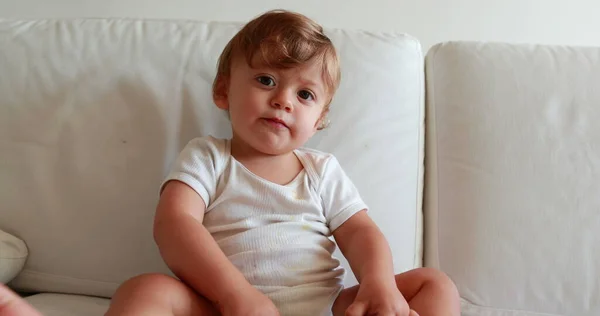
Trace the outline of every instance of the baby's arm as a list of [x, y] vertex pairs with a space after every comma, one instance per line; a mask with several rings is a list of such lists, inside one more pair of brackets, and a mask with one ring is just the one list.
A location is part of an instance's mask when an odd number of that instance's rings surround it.
[[222, 314], [241, 315], [240, 311], [235, 311], [236, 307], [242, 309], [245, 314], [254, 307], [261, 309], [261, 315], [271, 314], [264, 311], [265, 306], [276, 310], [271, 301], [251, 286], [240, 271], [230, 262], [202, 223], [206, 205], [202, 198], [192, 189], [184, 183], [177, 181], [170, 181], [164, 188], [157, 208], [154, 225], [154, 238], [166, 263], [178, 277], [197, 292], [214, 303]]
[[410, 314], [408, 303], [397, 288], [393, 267], [393, 263], [390, 248], [384, 236], [364, 210], [357, 213], [351, 217], [333, 232], [334, 237], [340, 249], [349, 262], [354, 274], [360, 283], [358, 292], [353, 302], [346, 311], [346, 315], [415, 315], [414, 311]]
[[392, 256], [389, 246], [384, 236], [376, 225], [367, 214], [364, 210], [357, 213], [351, 217], [332, 233], [341, 251], [349, 263], [355, 276], [360, 283], [367, 281], [379, 281], [395, 283]]

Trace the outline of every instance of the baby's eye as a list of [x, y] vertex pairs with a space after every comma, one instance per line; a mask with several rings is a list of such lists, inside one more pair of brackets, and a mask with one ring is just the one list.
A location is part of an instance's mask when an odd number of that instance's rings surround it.
[[260, 83], [266, 86], [274, 86], [275, 84], [274, 80], [271, 77], [267, 76], [258, 76], [256, 80]]
[[302, 90], [298, 92], [298, 96], [303, 99], [306, 100], [313, 100], [314, 98], [313, 94], [310, 92], [306, 90]]

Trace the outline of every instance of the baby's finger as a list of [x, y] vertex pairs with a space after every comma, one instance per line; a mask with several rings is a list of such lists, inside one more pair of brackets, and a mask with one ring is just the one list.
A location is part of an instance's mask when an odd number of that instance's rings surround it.
[[28, 304], [21, 298], [2, 284], [0, 284], [0, 316], [41, 316], [41, 314], [35, 310], [32, 306]]
[[411, 309], [409, 313], [409, 316], [419, 316], [419, 314], [413, 310]]
[[367, 309], [367, 304], [364, 302], [355, 302], [349, 306], [345, 313], [345, 316], [362, 316], [366, 315]]

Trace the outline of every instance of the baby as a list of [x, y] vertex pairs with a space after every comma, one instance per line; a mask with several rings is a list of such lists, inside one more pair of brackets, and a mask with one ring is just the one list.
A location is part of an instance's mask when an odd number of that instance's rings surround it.
[[[222, 52], [213, 86], [213, 98], [217, 107], [228, 112], [233, 132], [232, 139], [219, 139], [209, 136], [193, 139], [185, 147], [161, 187], [161, 194], [155, 217], [154, 236], [162, 257], [179, 280], [166, 275], [152, 274], [138, 276], [125, 282], [116, 292], [107, 315], [233, 315], [384, 315], [459, 316], [459, 301], [455, 285], [442, 273], [425, 267], [394, 276], [390, 249], [383, 235], [367, 214], [367, 206], [335, 157], [303, 146], [318, 130], [326, 127], [329, 107], [340, 80], [340, 72], [336, 50], [319, 25], [302, 15], [286, 11], [270, 11], [249, 22], [235, 35]], [[359, 282], [359, 286], [343, 289], [344, 272], [337, 260], [331, 257], [336, 245], [328, 238], [332, 235]]]

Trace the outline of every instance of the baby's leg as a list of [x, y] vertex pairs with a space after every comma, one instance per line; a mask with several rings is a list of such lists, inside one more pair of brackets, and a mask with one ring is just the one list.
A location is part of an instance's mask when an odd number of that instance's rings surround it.
[[[396, 283], [398, 288], [409, 304], [410, 308], [417, 312], [421, 316], [460, 316], [460, 306], [459, 295], [455, 285], [445, 274], [437, 270], [429, 268], [418, 268], [395, 276]], [[334, 316], [340, 315], [344, 315], [347, 308], [353, 303], [358, 291], [358, 286], [356, 286], [342, 291], [335, 302], [332, 309]]]
[[105, 316], [117, 316], [121, 315], [134, 316], [207, 316], [219, 315], [212, 303], [199, 295], [186, 285], [180, 281], [167, 275], [155, 274], [145, 274], [133, 278], [127, 281], [120, 286], [111, 301], [111, 305]]

